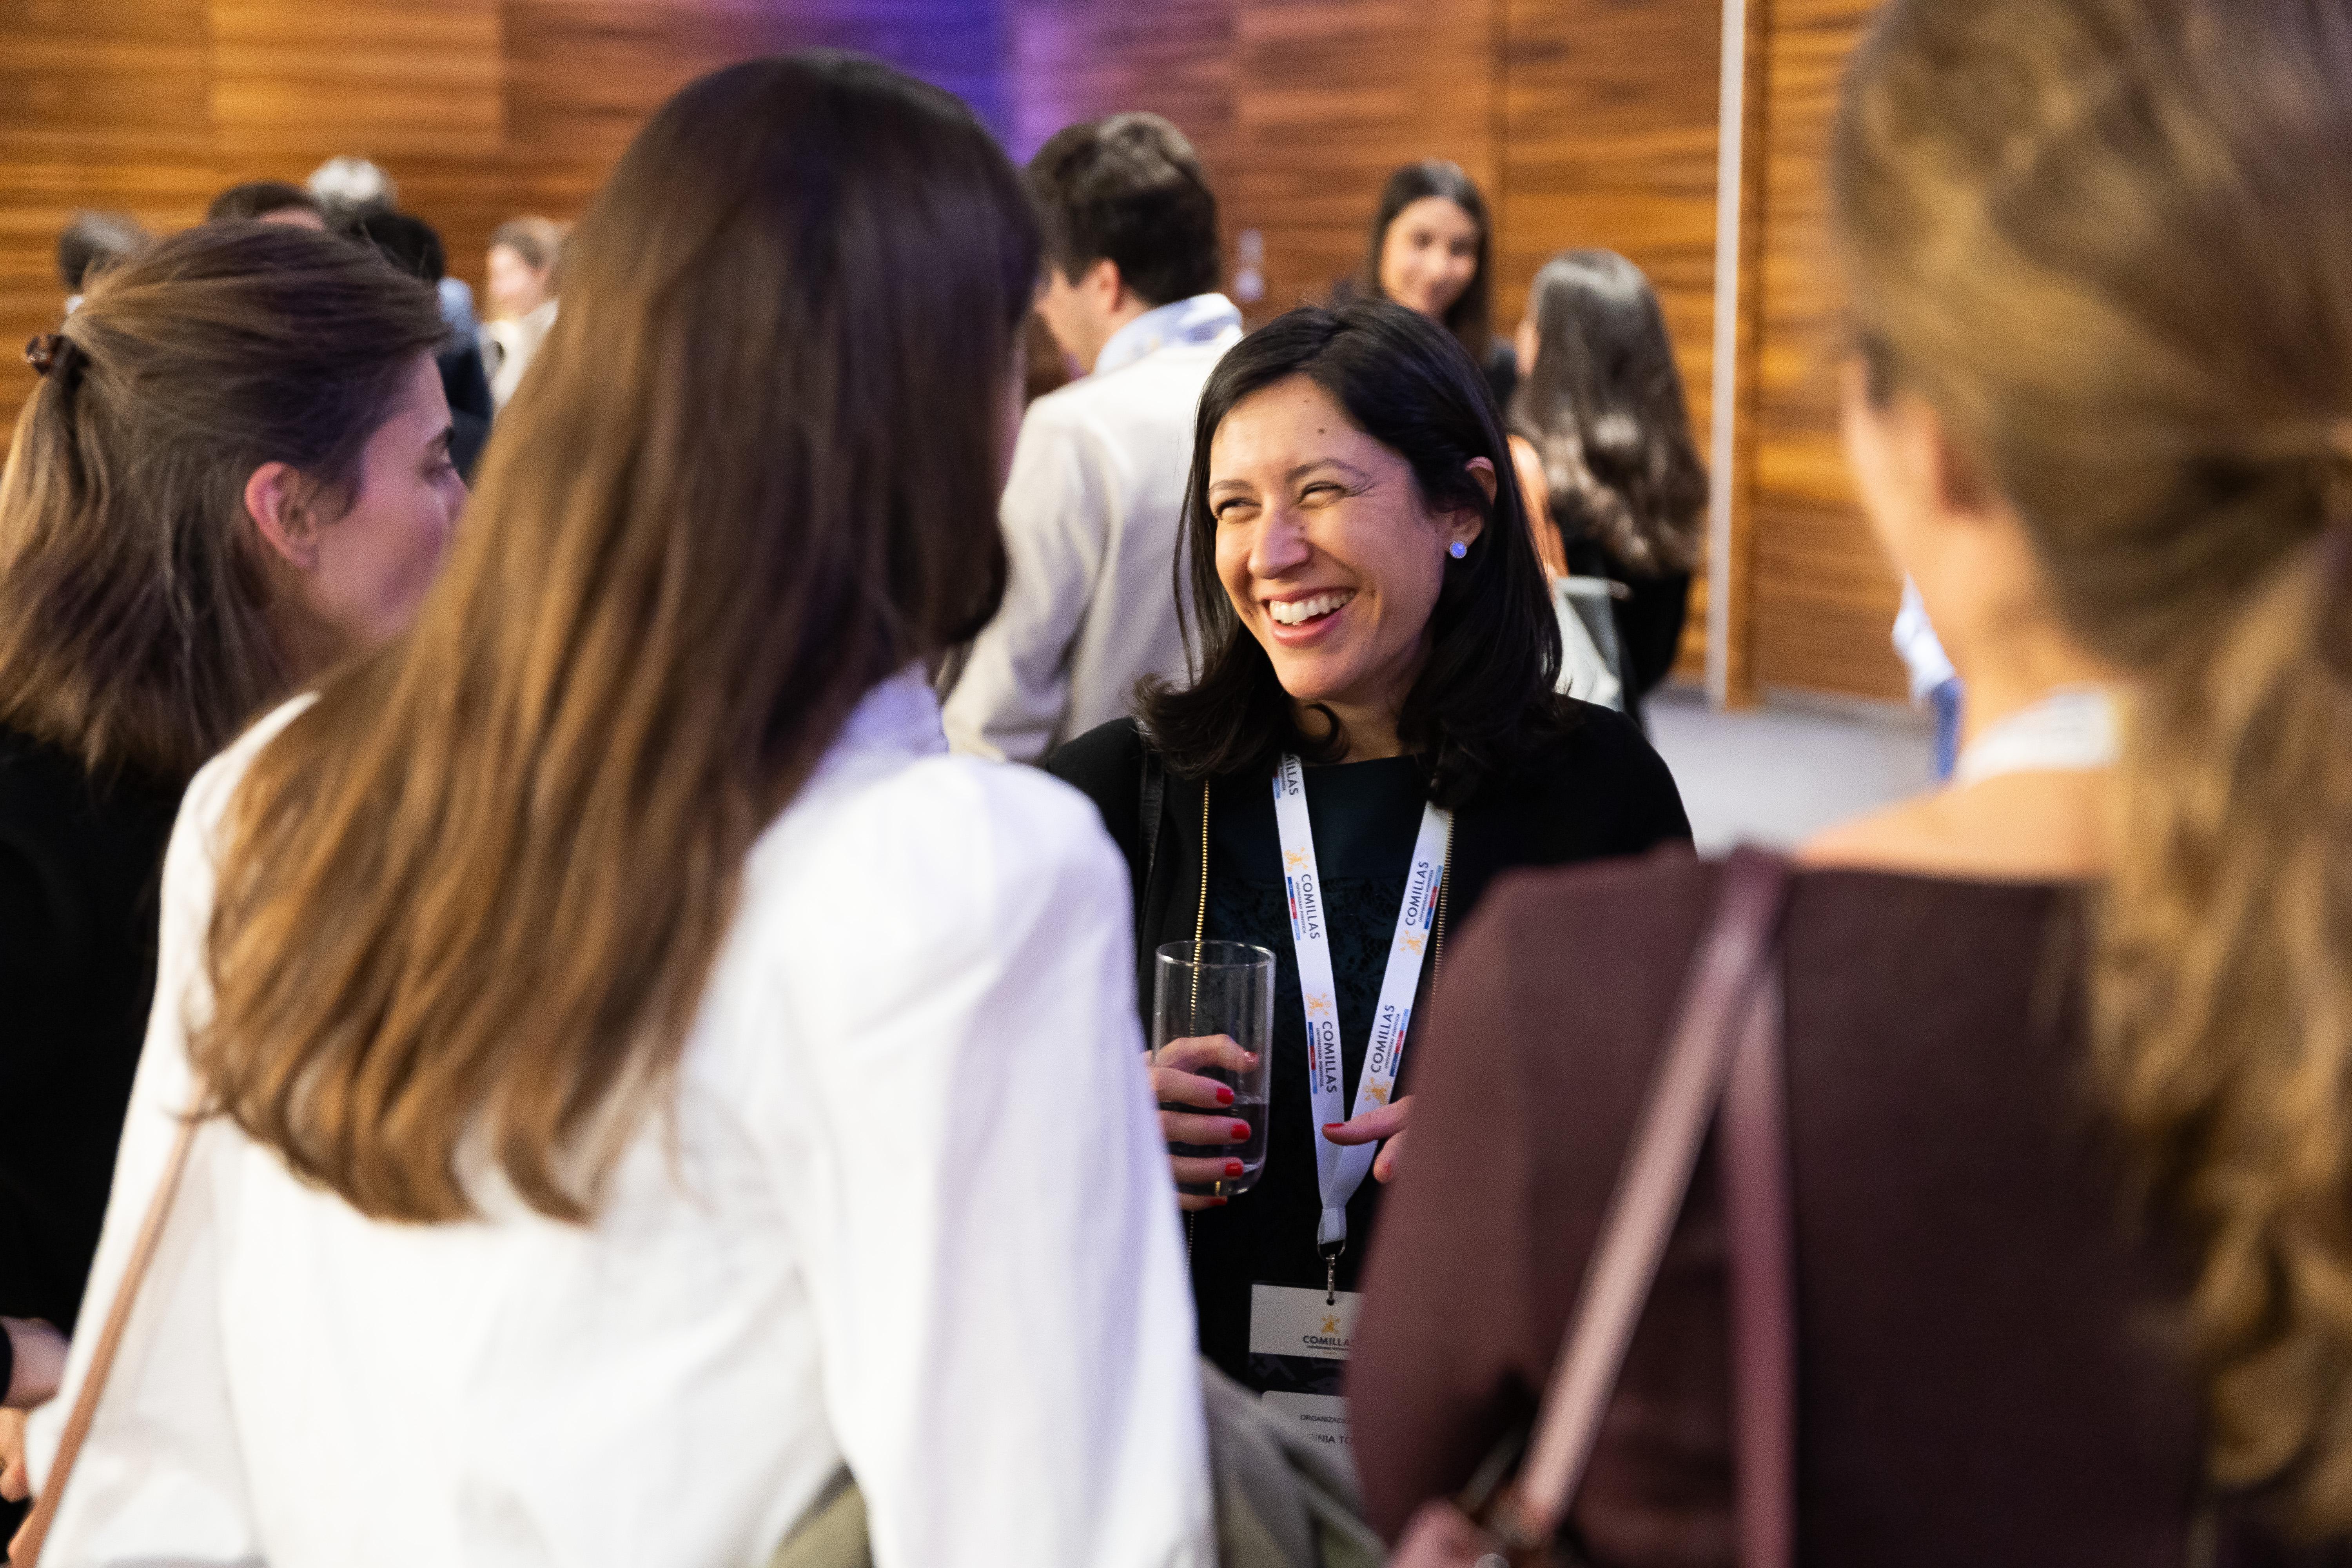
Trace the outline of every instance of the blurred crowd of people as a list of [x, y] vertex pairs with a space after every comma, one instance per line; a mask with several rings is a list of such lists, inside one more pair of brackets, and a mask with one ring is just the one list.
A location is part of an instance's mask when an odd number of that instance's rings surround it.
[[0, 1490], [26, 1509], [16, 1563], [1197, 1564], [2342, 1563], [2352, 1522], [2352, 23], [2316, 0], [1890, 0], [1850, 69], [1828, 174], [1850, 332], [1838, 374], [1845, 457], [1874, 536], [1911, 586], [1903, 639], [1952, 727], [1949, 783], [1780, 855], [1704, 859], [1641, 714], [1676, 661], [1709, 493], [1664, 312], [1638, 267], [1599, 248], [1553, 257], [1498, 333], [1489, 204], [1458, 166], [1414, 163], [1378, 192], [1360, 272], [1248, 331], [1225, 281], [1216, 189], [1181, 131], [1147, 112], [1072, 124], [1017, 169], [961, 100], [870, 59], [822, 52], [737, 64], [686, 87], [645, 126], [576, 229], [522, 217], [491, 234], [481, 309], [383, 170], [356, 158], [230, 190], [181, 233], [85, 214], [58, 246], [66, 310], [24, 353], [33, 382], [0, 484]]
[[[433, 288], [449, 334], [436, 354], [454, 427], [452, 447], [461, 474], [470, 481], [496, 414], [509, 399], [556, 315], [565, 225], [541, 216], [516, 217], [499, 226], [489, 237], [484, 258], [486, 309], [478, 310], [471, 285], [449, 272], [442, 237], [428, 221], [400, 207], [397, 184], [388, 173], [370, 160], [340, 155], [322, 163], [302, 185], [278, 180], [246, 181], [224, 190], [206, 208], [207, 224], [268, 223], [349, 237], [373, 247], [396, 268]], [[91, 278], [141, 252], [153, 238], [131, 214], [94, 210], [79, 214], [59, 237], [57, 254], [67, 316], [78, 310]]]

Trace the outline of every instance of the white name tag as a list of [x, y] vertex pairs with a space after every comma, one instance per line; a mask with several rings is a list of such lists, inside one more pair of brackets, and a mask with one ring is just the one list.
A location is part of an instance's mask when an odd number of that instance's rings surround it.
[[1361, 1294], [1340, 1291], [1331, 1302], [1322, 1289], [1259, 1284], [1253, 1285], [1249, 1351], [1252, 1355], [1270, 1355], [1345, 1362], [1349, 1355]]
[[1296, 1426], [1298, 1435], [1313, 1442], [1352, 1450], [1349, 1433], [1346, 1399], [1339, 1396], [1269, 1392], [1261, 1396], [1263, 1404], [1273, 1415]]

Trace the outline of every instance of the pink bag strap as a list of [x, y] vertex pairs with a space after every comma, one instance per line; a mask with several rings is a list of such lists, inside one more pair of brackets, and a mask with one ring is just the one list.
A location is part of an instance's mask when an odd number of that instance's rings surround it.
[[1768, 973], [1751, 1006], [1727, 1089], [1720, 1127], [1723, 1194], [1729, 1238], [1738, 1502], [1743, 1568], [1788, 1568], [1794, 1559], [1795, 1446], [1795, 1320], [1793, 1221], [1786, 1100], [1782, 991], [1779, 973]]
[[111, 1373], [136, 1299], [154, 1255], [189, 1162], [199, 1121], [184, 1119], [156, 1191], [152, 1196], [77, 1396], [45, 1485], [11, 1545], [10, 1568], [37, 1568], [46, 1539], [94, 1418], [96, 1409]]
[[1735, 1390], [1742, 1560], [1745, 1568], [1788, 1568], [1793, 1542], [1793, 1304], [1779, 988], [1773, 974], [1775, 937], [1792, 872], [1784, 858], [1744, 847], [1725, 867], [1710, 928], [1697, 952], [1585, 1279], [1569, 1336], [1545, 1395], [1527, 1462], [1511, 1493], [1500, 1500], [1491, 1524], [1509, 1545], [1524, 1551], [1550, 1541], [1572, 1504], [1628, 1348], [1685, 1200], [1708, 1127], [1729, 1088], [1721, 1154], [1731, 1236]]

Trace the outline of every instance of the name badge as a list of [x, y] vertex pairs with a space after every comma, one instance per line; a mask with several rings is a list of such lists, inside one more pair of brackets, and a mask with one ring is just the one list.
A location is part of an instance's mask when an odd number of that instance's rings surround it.
[[1346, 1402], [1340, 1392], [1344, 1365], [1350, 1352], [1361, 1294], [1342, 1291], [1331, 1301], [1323, 1289], [1258, 1284], [1253, 1286], [1249, 1346], [1252, 1380], [1265, 1390], [1261, 1399], [1269, 1411], [1296, 1427], [1301, 1437], [1343, 1449], [1350, 1447]]

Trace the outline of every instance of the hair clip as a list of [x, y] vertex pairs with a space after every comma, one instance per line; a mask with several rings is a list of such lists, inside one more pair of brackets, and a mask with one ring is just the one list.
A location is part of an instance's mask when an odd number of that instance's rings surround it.
[[41, 333], [28, 340], [23, 353], [23, 360], [38, 374], [45, 376], [52, 372], [68, 340], [57, 333]]

